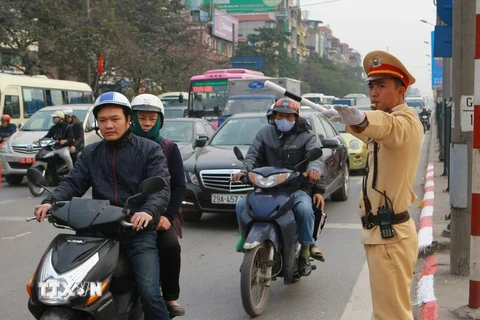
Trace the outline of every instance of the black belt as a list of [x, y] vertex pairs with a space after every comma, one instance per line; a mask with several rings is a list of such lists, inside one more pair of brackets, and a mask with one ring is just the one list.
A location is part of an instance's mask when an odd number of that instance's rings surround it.
[[[378, 216], [371, 214], [370, 214], [368, 218], [367, 215], [361, 217], [362, 224], [363, 228], [368, 229], [368, 230], [374, 228], [374, 227], [379, 225]], [[393, 219], [392, 223], [394, 224], [398, 224], [403, 223], [409, 220], [410, 218], [408, 211], [404, 211], [404, 212], [396, 214], [393, 215]]]

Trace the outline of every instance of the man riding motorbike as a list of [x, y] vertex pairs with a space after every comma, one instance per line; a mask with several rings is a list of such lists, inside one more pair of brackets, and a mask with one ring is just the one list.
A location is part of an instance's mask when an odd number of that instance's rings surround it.
[[[150, 177], [159, 176], [164, 178], [167, 183], [163, 191], [141, 198], [136, 198], [129, 203], [132, 214], [130, 218], [134, 230], [117, 230], [120, 243], [120, 250], [126, 254], [130, 262], [145, 316], [145, 320], [162, 319], [170, 319], [165, 303], [160, 294], [159, 269], [158, 253], [154, 226], [158, 223], [159, 217], [166, 211], [170, 196], [170, 190], [168, 183], [170, 176], [167, 169], [165, 157], [158, 143], [133, 135], [130, 124], [132, 113], [130, 103], [126, 97], [116, 92], [108, 92], [102, 94], [94, 103], [93, 113], [97, 121], [103, 140], [87, 146], [80, 155], [72, 172], [62, 180], [54, 192], [56, 201], [67, 201], [75, 197], [81, 197], [92, 186], [92, 199], [108, 199], [112, 205], [123, 207], [128, 197], [135, 195], [141, 182]], [[35, 215], [40, 223], [52, 206], [52, 197], [47, 197], [41, 204], [35, 207]]]
[[181, 235], [181, 226], [183, 222], [181, 210], [181, 204], [185, 197], [186, 193], [185, 176], [182, 158], [177, 145], [173, 141], [163, 138], [160, 134], [164, 119], [164, 109], [163, 104], [159, 98], [151, 94], [140, 94], [132, 100], [134, 133], [139, 136], [147, 138], [160, 144], [164, 150], [167, 161], [168, 170], [171, 176], [170, 181], [171, 197], [166, 210], [161, 216], [156, 228], [157, 230], [157, 242], [160, 260], [160, 278], [162, 287], [163, 297], [166, 302], [170, 316], [184, 316], [185, 310], [178, 302], [180, 290], [179, 283], [181, 261], [181, 248], [178, 239]]
[[[73, 167], [73, 162], [69, 151], [69, 147], [73, 140], [73, 131], [65, 121], [64, 123], [65, 116], [62, 111], [55, 111], [52, 115], [52, 121], [54, 124], [47, 133], [42, 139], [47, 138], [51, 138], [60, 142], [54, 146], [54, 154], [58, 154], [65, 162], [70, 173]], [[38, 141], [34, 141], [33, 144], [38, 144]]]
[[75, 164], [78, 154], [83, 150], [84, 146], [84, 132], [83, 123], [79, 121], [77, 117], [73, 114], [73, 110], [71, 108], [63, 109], [65, 116], [65, 122], [70, 125], [73, 131], [73, 140], [69, 148], [70, 154], [74, 165]]
[[423, 108], [421, 112], [419, 113], [419, 117], [423, 125], [424, 120], [422, 120], [422, 116], [426, 117], [426, 122], [427, 130], [430, 130], [430, 120], [429, 122], [430, 115], [426, 108]]
[[11, 119], [11, 117], [7, 114], [5, 114], [1, 116], [0, 121], [0, 143], [1, 143], [5, 140], [12, 134], [16, 132], [16, 128], [15, 124], [10, 123]]
[[[287, 98], [277, 100], [273, 110], [275, 117], [275, 125], [263, 127], [256, 135], [249, 149], [244, 162], [249, 169], [266, 166], [282, 167], [306, 173], [308, 181], [303, 182], [295, 193], [294, 213], [298, 227], [298, 239], [301, 245], [299, 261], [299, 272], [301, 276], [307, 276], [311, 274], [310, 253], [310, 246], [315, 243], [312, 236], [315, 220], [311, 195], [313, 184], [319, 180], [324, 167], [322, 159], [303, 164], [300, 168], [295, 169], [295, 165], [301, 162], [309, 151], [319, 146], [314, 133], [307, 128], [306, 120], [299, 117], [300, 107], [296, 102]], [[236, 206], [237, 218], [246, 213], [246, 199], [241, 199]], [[233, 175], [232, 181], [240, 181], [246, 174], [247, 168], [242, 168], [241, 172]]]

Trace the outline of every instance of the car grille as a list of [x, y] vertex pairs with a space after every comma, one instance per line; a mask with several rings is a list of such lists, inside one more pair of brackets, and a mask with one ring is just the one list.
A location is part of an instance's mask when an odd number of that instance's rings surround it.
[[29, 146], [12, 146], [13, 151], [17, 153], [26, 154], [36, 154], [39, 150], [43, 149], [39, 146], [27, 145]]
[[216, 190], [230, 192], [234, 192], [249, 191], [253, 189], [251, 186], [245, 184], [239, 183], [232, 183], [231, 178], [233, 174], [240, 172], [240, 169], [225, 169], [223, 170], [204, 170], [200, 171], [200, 175], [202, 183], [206, 188]]

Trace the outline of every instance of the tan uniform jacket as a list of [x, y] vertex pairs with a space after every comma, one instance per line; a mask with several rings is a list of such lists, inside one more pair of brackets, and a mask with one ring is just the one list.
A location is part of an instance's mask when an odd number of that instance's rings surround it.
[[[367, 196], [371, 203], [373, 214], [377, 214], [377, 209], [385, 204], [384, 196], [378, 192], [372, 189], [373, 172], [374, 162], [373, 156], [374, 140], [379, 144], [377, 153], [378, 161], [376, 189], [386, 194], [393, 204], [393, 213], [400, 213], [407, 211], [416, 198], [413, 188], [422, 145], [423, 127], [417, 116], [410, 110], [406, 104], [400, 104], [391, 114], [381, 111], [365, 111], [368, 121], [368, 126], [363, 129], [358, 126], [347, 126], [347, 131], [368, 144], [368, 161], [370, 170], [367, 183]], [[394, 225], [395, 237], [388, 239], [382, 239], [378, 225], [370, 230], [362, 229], [361, 239], [363, 244], [381, 244], [394, 243], [412, 235], [416, 230], [414, 221], [411, 219], [407, 222]], [[365, 215], [363, 196], [363, 189], [359, 201], [359, 213], [361, 217]]]

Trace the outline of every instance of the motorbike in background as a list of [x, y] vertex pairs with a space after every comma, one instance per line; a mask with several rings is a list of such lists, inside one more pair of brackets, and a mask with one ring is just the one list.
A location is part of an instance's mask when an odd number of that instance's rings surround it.
[[421, 115], [420, 118], [420, 120], [423, 126], [424, 132], [425, 134], [425, 132], [430, 130], [430, 124], [429, 117], [426, 115]]
[[[54, 154], [54, 148], [60, 141], [47, 138], [42, 139], [38, 140], [38, 144], [42, 147], [35, 156], [35, 161], [31, 168], [40, 172], [45, 178], [46, 182], [45, 186], [50, 187], [58, 186], [60, 182], [69, 172], [68, 168], [65, 162], [58, 154]], [[27, 176], [28, 182], [28, 188], [33, 196], [38, 197], [44, 193], [45, 188], [36, 186]]]

